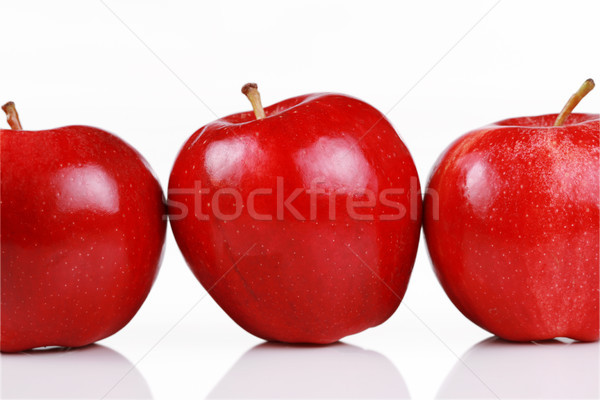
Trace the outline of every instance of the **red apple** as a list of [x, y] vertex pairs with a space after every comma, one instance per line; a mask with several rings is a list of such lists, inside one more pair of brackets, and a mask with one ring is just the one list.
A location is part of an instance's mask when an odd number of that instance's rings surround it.
[[114, 334], [127, 324], [138, 310], [148, 294], [158, 271], [164, 242], [166, 226], [162, 191], [149, 166], [139, 153], [119, 138], [99, 129], [83, 126], [72, 126], [42, 131], [22, 131], [13, 103], [9, 103], [4, 107], [13, 130], [0, 130], [1, 150], [1, 326], [0, 351], [13, 352], [49, 345], [73, 347], [86, 345]]
[[515, 341], [542, 340], [563, 336], [587, 342], [599, 339], [599, 144], [600, 118], [598, 114], [570, 114], [575, 105], [594, 85], [589, 79], [569, 102], [561, 114], [509, 119], [470, 132], [453, 143], [440, 158], [432, 172], [425, 201], [424, 230], [433, 266], [442, 285], [452, 301], [465, 316], [483, 328], [502, 338]]
[[295, 97], [262, 109], [256, 85], [248, 84], [243, 90], [251, 100], [255, 113], [246, 112], [229, 116], [208, 124], [194, 134], [183, 147], [172, 170], [169, 187], [171, 225], [178, 244], [193, 273], [225, 312], [247, 331], [263, 339], [287, 342], [329, 343], [384, 322], [397, 308], [405, 291], [416, 255], [421, 219], [419, 184], [415, 166], [407, 149], [393, 128], [381, 113], [362, 101], [343, 95], [322, 93]]

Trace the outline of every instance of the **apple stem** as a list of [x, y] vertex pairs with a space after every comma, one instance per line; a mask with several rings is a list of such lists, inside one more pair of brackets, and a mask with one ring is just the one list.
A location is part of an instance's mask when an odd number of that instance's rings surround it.
[[258, 120], [265, 118], [265, 113], [261, 101], [260, 94], [257, 88], [257, 83], [248, 83], [243, 86], [241, 90], [244, 95], [248, 98], [252, 106], [255, 115]]
[[595, 87], [595, 82], [591, 79], [587, 79], [581, 86], [570, 98], [567, 102], [555, 121], [554, 126], [560, 126], [564, 123], [578, 103]]
[[18, 113], [15, 106], [14, 102], [11, 101], [2, 106], [2, 110], [6, 113], [7, 117], [7, 121], [10, 126], [12, 130], [23, 130], [20, 122]]

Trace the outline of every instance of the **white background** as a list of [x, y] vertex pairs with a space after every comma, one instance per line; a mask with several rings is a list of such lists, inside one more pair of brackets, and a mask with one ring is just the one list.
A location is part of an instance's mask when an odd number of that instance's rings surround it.
[[[596, 1], [482, 1], [388, 2], [312, 1], [308, 2], [58, 1], [0, 1], [0, 102], [15, 100], [25, 129], [42, 129], [73, 124], [93, 125], [117, 134], [138, 149], [154, 168], [165, 188], [178, 149], [192, 133], [215, 118], [250, 109], [239, 88], [248, 81], [258, 82], [265, 105], [308, 92], [331, 91], [346, 93], [365, 100], [387, 114], [413, 154], [423, 186], [436, 157], [454, 139], [469, 130], [503, 118], [558, 112], [571, 93], [588, 77], [600, 79], [599, 25], [600, 3]], [[405, 299], [397, 312], [383, 325], [344, 339], [345, 346], [303, 349], [267, 346], [247, 352], [262, 341], [243, 331], [220, 310], [189, 271], [169, 231], [166, 253], [158, 279], [143, 308], [127, 327], [95, 348], [78, 351], [2, 357], [2, 396], [53, 397], [151, 396], [161, 398], [220, 396], [247, 397], [396, 397], [431, 398], [437, 396], [513, 397], [598, 396], [598, 344], [476, 345], [491, 335], [465, 319], [450, 303], [433, 274], [423, 241]], [[600, 89], [596, 89], [577, 107], [580, 112], [600, 111]]]

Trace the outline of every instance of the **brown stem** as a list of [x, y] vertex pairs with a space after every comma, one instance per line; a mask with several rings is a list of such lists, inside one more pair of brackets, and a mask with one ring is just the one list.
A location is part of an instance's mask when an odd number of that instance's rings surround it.
[[7, 121], [10, 126], [12, 130], [23, 130], [20, 122], [18, 113], [15, 106], [14, 102], [11, 101], [2, 106], [2, 110], [6, 113]]
[[585, 96], [594, 88], [595, 84], [592, 79], [587, 79], [581, 86], [570, 98], [565, 105], [555, 121], [554, 126], [561, 126], [566, 120], [569, 116], [573, 110], [582, 99]]
[[243, 86], [241, 90], [244, 95], [249, 99], [253, 108], [255, 115], [258, 120], [265, 118], [265, 113], [261, 101], [260, 94], [257, 88], [257, 83], [248, 83]]

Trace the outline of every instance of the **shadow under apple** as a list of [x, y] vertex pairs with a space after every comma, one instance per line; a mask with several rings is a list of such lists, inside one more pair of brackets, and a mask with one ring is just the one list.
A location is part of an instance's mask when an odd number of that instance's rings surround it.
[[118, 352], [102, 345], [93, 344], [85, 347], [75, 349], [61, 348], [42, 349], [12, 354], [4, 354], [0, 355], [1, 373], [1, 383], [0, 398], [153, 398], [150, 389], [145, 379], [130, 361]]
[[408, 398], [409, 394], [403, 379], [396, 367], [384, 356], [377, 352], [338, 342], [328, 346], [308, 345], [290, 345], [278, 343], [265, 343], [254, 347], [245, 353], [211, 391], [207, 398], [388, 398]]
[[599, 373], [599, 344], [556, 340], [523, 343], [509, 342], [496, 337], [491, 337], [477, 344], [466, 352], [450, 371], [438, 392], [438, 398], [561, 398], [570, 399], [599, 397], [598, 377]]

